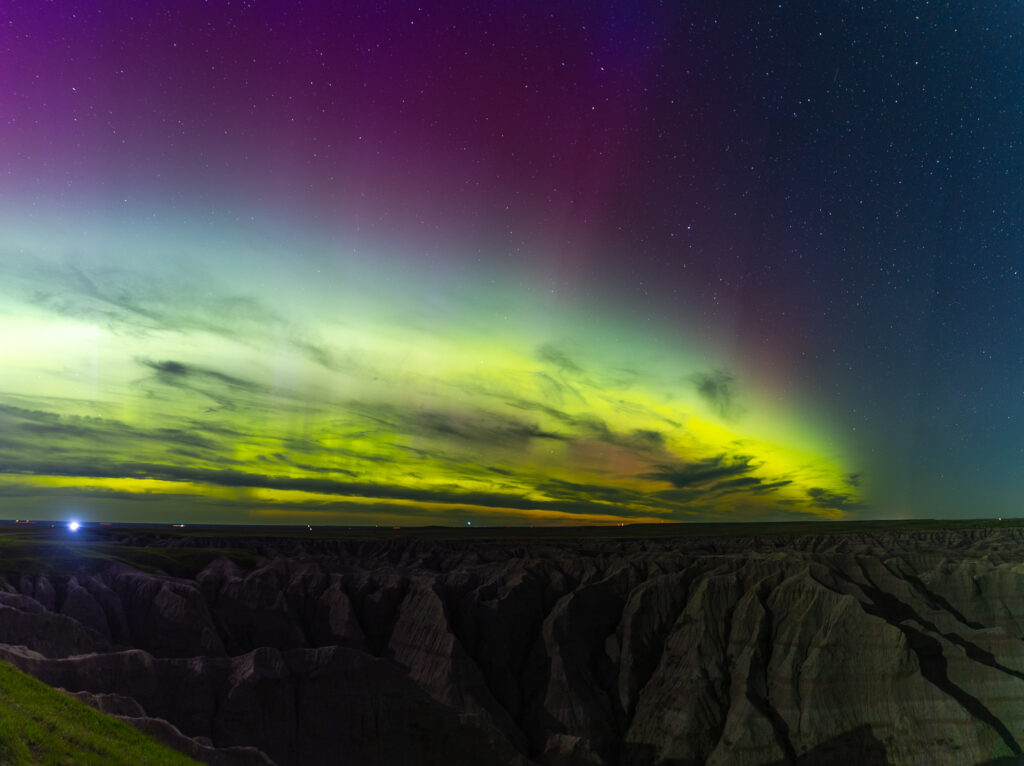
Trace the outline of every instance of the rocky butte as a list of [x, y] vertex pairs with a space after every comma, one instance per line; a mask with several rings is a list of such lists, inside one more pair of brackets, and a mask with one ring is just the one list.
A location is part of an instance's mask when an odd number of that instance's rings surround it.
[[[682, 528], [652, 537], [640, 529], [555, 535], [497, 532], [320, 536], [214, 533], [190, 535], [112, 527], [77, 544], [7, 533], [0, 598], [0, 658], [110, 714], [123, 718], [209, 764], [303, 766], [334, 764], [435, 764], [753, 766], [792, 764], [1000, 766], [1024, 762], [1024, 529], [992, 523], [945, 528], [926, 526], [806, 526], [759, 536]], [[42, 565], [30, 552], [60, 544], [63, 558]]]

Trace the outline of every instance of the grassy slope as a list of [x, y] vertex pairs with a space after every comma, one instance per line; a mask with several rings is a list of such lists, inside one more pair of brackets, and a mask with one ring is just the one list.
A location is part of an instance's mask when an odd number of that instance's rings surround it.
[[5, 766], [105, 766], [197, 766], [198, 762], [165, 747], [124, 723], [105, 715], [22, 673], [6, 662], [0, 662], [0, 765]]

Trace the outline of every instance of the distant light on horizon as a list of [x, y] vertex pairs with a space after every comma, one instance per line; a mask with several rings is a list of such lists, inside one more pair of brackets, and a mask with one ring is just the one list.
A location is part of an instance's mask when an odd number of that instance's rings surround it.
[[69, 531], [73, 532], [77, 532], [80, 528], [80, 524], [77, 520], [73, 520], [67, 524]]

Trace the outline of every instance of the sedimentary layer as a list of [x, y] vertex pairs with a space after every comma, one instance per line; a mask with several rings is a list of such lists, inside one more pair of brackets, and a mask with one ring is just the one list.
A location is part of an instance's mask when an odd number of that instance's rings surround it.
[[247, 571], [223, 557], [186, 579], [112, 563], [58, 578], [8, 573], [0, 601], [0, 658], [101, 708], [163, 735], [211, 764], [479, 764], [741, 766], [824, 763], [954, 765], [1019, 763], [1024, 741], [1024, 535], [1012, 528], [931, 532], [645, 540], [385, 540], [165, 539], [125, 540], [134, 544], [249, 547], [262, 563]]

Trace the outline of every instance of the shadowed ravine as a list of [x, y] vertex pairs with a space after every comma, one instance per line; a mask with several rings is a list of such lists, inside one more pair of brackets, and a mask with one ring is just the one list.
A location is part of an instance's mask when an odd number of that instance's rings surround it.
[[143, 571], [123, 563], [101, 562], [49, 576], [5, 571], [6, 591], [0, 593], [0, 657], [48, 683], [152, 731], [214, 764], [361, 764], [756, 765], [848, 763], [869, 765], [1024, 764], [1024, 533], [1014, 528], [862, 534], [661, 539], [347, 540], [158, 537], [119, 538], [133, 546], [249, 549], [252, 568], [220, 556], [185, 578]]

